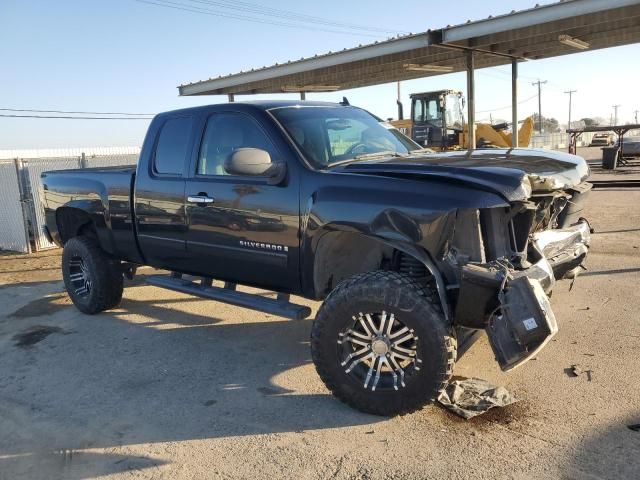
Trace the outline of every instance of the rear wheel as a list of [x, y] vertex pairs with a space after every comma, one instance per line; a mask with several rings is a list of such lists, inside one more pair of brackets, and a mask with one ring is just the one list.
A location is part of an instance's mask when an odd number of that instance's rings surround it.
[[394, 272], [378, 271], [355, 276], [339, 284], [322, 305], [314, 322], [311, 339], [312, 357], [321, 379], [337, 398], [363, 412], [381, 415], [393, 415], [414, 411], [438, 396], [451, 376], [456, 356], [455, 339], [435, 300], [430, 299], [413, 279]]
[[122, 299], [123, 287], [123, 275], [116, 265], [100, 247], [96, 241], [86, 236], [73, 237], [65, 243], [62, 259], [62, 272], [66, 289], [74, 305], [82, 312], [88, 314], [95, 314], [108, 309], [116, 307]]

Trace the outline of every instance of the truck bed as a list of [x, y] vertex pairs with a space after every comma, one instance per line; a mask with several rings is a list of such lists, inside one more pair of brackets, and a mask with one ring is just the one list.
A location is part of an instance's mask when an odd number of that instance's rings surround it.
[[[45, 200], [45, 213], [50, 234], [55, 243], [62, 244], [61, 239], [56, 227], [61, 218], [60, 213], [56, 214], [57, 208], [75, 209], [79, 212], [86, 212], [98, 226], [98, 235], [103, 246], [113, 255], [123, 260], [142, 261], [135, 238], [132, 201], [133, 184], [136, 166], [101, 167], [43, 172], [42, 177]], [[73, 214], [73, 209], [65, 211]]]

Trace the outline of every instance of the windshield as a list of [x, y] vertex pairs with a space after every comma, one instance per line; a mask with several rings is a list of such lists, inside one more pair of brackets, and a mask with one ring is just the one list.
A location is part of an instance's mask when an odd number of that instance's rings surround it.
[[420, 123], [426, 122], [435, 126], [440, 127], [442, 126], [442, 119], [441, 110], [439, 106], [437, 97], [433, 97], [429, 98], [419, 98], [415, 100], [414, 104], [413, 121]]
[[342, 106], [336, 107], [277, 107], [269, 111], [280, 123], [313, 166], [320, 169], [329, 167], [334, 164], [384, 153], [390, 155], [398, 154], [405, 155], [412, 151], [421, 149], [421, 147], [392, 127], [362, 109]]

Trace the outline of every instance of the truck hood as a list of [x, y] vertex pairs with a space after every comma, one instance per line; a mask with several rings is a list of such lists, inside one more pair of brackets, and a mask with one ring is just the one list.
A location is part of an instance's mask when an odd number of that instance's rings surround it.
[[363, 160], [337, 167], [335, 170], [352, 173], [436, 179], [469, 185], [473, 187], [498, 193], [509, 201], [527, 200], [532, 193], [546, 193], [571, 188], [584, 181], [589, 175], [588, 165], [582, 157], [555, 151], [524, 149], [479, 149], [481, 150], [434, 153], [417, 152], [405, 157], [382, 157], [369, 160]]

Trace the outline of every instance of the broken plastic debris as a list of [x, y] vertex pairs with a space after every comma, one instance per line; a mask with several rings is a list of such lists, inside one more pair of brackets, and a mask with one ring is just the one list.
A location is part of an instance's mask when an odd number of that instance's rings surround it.
[[587, 375], [586, 376], [588, 381], [592, 381], [592, 374], [593, 372], [591, 368], [578, 364], [574, 364], [569, 368], [564, 370], [568, 376], [573, 377], [577, 377], [583, 374]]
[[501, 386], [496, 386], [484, 380], [475, 378], [469, 378], [467, 379], [455, 380], [449, 383], [438, 399], [439, 403], [452, 412], [466, 419], [470, 419], [483, 413], [494, 407], [503, 407], [516, 402], [517, 400], [507, 389]]

